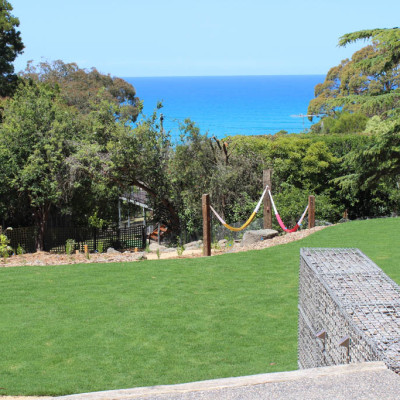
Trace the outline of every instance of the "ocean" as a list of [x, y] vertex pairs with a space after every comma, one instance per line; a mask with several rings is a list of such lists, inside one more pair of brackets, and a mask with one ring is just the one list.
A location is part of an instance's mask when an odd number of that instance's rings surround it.
[[298, 133], [310, 128], [311, 124], [306, 117], [308, 104], [314, 96], [314, 88], [317, 83], [323, 82], [325, 75], [267, 75], [262, 76], [174, 77], [135, 77], [123, 78], [135, 87], [138, 96], [144, 103], [143, 114], [150, 116], [159, 101], [164, 102], [161, 112], [164, 116], [164, 128], [170, 131], [173, 138], [179, 138], [179, 124], [188, 118], [195, 122], [202, 133], [208, 132], [210, 137], [214, 135], [219, 138], [234, 135], [260, 135], [273, 134], [283, 129], [291, 133]]

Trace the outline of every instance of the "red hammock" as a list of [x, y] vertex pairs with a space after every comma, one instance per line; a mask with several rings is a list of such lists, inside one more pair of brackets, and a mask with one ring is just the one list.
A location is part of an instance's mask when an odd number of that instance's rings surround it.
[[301, 225], [304, 218], [308, 210], [308, 204], [307, 206], [301, 217], [294, 227], [292, 229], [288, 229], [284, 224], [277, 210], [270, 191], [269, 189], [268, 191], [275, 214], [277, 220], [280, 226], [284, 231], [288, 233], [292, 233], [297, 231]]

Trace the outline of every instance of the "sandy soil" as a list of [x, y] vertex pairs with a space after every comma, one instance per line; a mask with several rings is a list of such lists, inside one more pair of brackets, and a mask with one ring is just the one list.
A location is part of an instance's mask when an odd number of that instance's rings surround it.
[[[29, 266], [60, 265], [90, 263], [125, 262], [137, 261], [142, 257], [151, 260], [155, 260], [159, 258], [155, 252], [147, 253], [138, 253], [130, 252], [106, 254], [107, 253], [97, 254], [90, 254], [88, 259], [83, 253], [70, 255], [41, 252], [27, 254], [11, 256], [5, 260], [0, 258], [0, 267]], [[250, 246], [242, 247], [237, 243], [232, 248], [212, 250], [212, 255], [217, 255], [229, 252], [238, 252], [252, 250], [257, 250], [299, 240], [326, 227], [321, 226], [306, 230], [302, 230], [297, 232], [278, 236], [272, 239], [266, 240]], [[160, 259], [189, 258], [202, 257], [202, 249], [195, 249], [193, 250], [184, 250], [183, 254], [179, 256], [176, 251], [164, 252], [160, 252]]]
[[[9, 257], [5, 262], [0, 260], [0, 267], [6, 267], [34, 265], [54, 265], [84, 263], [124, 262], [131, 261], [137, 261], [140, 255], [136, 253], [95, 254], [91, 254], [88, 260], [84, 254], [64, 255], [54, 254], [42, 252]], [[262, 249], [299, 240], [326, 227], [321, 226], [284, 235], [260, 242], [251, 246], [243, 247], [236, 245], [229, 249], [217, 250], [212, 250], [213, 255], [223, 254], [227, 252], [237, 252]], [[200, 248], [195, 250], [185, 250], [181, 256], [178, 256], [177, 252], [160, 253], [160, 259], [186, 258], [201, 257], [203, 252]], [[0, 388], [0, 400], [42, 400], [51, 399], [51, 397], [13, 396], [2, 396]], [[145, 257], [150, 260], [154, 260], [158, 258], [157, 253], [144, 253]]]

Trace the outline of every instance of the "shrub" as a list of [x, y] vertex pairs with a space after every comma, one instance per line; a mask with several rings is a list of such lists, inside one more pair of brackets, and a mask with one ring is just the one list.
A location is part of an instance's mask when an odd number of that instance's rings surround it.
[[0, 237], [0, 256], [4, 258], [7, 258], [10, 254], [12, 252], [12, 248], [9, 245], [10, 241], [5, 234], [1, 234]]
[[66, 253], [68, 254], [72, 254], [75, 249], [75, 247], [76, 243], [74, 239], [67, 239], [66, 244]]

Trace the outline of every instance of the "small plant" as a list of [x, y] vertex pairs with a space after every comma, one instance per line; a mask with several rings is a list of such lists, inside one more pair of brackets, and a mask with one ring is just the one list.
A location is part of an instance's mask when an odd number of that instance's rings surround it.
[[158, 247], [156, 251], [157, 257], [159, 260], [160, 258], [160, 250]]
[[25, 254], [25, 251], [23, 247], [19, 244], [18, 245], [16, 250], [16, 254], [18, 255], [22, 255]]
[[66, 244], [66, 253], [70, 255], [71, 255], [75, 249], [75, 247], [76, 243], [74, 239], [67, 239]]
[[104, 249], [104, 245], [103, 241], [99, 241], [97, 246], [97, 250], [99, 253], [103, 253]]
[[148, 254], [149, 253], [151, 252], [150, 247], [150, 246], [147, 242], [145, 250]]
[[221, 247], [218, 241], [216, 241], [211, 244], [211, 248], [214, 250], [221, 250]]
[[177, 249], [178, 256], [182, 256], [183, 253], [185, 249], [184, 245], [179, 245], [178, 244]]
[[0, 237], [0, 256], [4, 258], [4, 259], [8, 258], [8, 257], [12, 251], [12, 249], [9, 245], [10, 241], [5, 234], [1, 234]]
[[230, 248], [233, 247], [234, 243], [234, 238], [232, 237], [225, 237], [226, 241], [226, 248]]
[[183, 246], [182, 241], [180, 237], [181, 236], [177, 236], [176, 241], [177, 239], [177, 252], [178, 256], [182, 256], [183, 253], [185, 249], [184, 244]]

